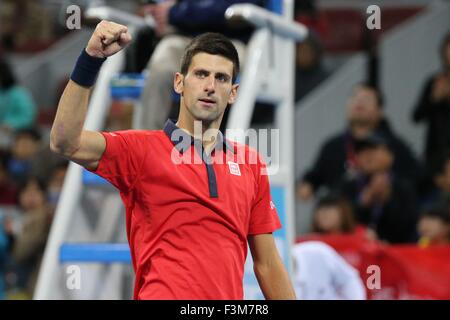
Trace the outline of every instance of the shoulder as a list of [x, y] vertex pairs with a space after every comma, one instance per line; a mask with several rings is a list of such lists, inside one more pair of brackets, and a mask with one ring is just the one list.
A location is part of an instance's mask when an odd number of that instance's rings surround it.
[[128, 141], [133, 142], [137, 142], [153, 140], [158, 139], [164, 134], [162, 130], [121, 130], [117, 131], [106, 131], [101, 133], [108, 138], [121, 138]]
[[106, 141], [107, 146], [113, 150], [120, 151], [128, 150], [132, 150], [138, 153], [146, 153], [145, 151], [149, 149], [153, 145], [158, 145], [164, 138], [164, 132], [161, 130], [119, 130], [121, 131], [100, 132], [104, 137]]

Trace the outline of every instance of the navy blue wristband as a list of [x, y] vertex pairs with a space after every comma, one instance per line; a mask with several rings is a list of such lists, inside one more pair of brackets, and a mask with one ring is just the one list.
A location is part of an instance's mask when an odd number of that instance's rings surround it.
[[73, 70], [70, 78], [75, 82], [81, 86], [87, 87], [91, 87], [95, 82], [99, 71], [102, 65], [106, 58], [101, 58], [93, 57], [88, 54], [84, 48], [77, 60], [76, 64]]

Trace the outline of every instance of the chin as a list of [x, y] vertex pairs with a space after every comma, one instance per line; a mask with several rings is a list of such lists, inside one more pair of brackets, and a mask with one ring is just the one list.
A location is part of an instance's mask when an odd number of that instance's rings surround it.
[[214, 111], [210, 112], [206, 111], [199, 111], [195, 112], [194, 110], [193, 115], [196, 120], [205, 121], [211, 122], [216, 120], [219, 119], [220, 115], [220, 113]]

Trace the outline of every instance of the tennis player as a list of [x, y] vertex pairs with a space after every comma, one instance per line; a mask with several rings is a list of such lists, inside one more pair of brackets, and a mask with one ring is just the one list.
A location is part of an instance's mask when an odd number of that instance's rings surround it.
[[[103, 20], [97, 26], [86, 47], [79, 56], [70, 79], [61, 97], [51, 133], [51, 149], [58, 154], [105, 178], [119, 190], [126, 209], [126, 227], [135, 275], [134, 299], [243, 299], [243, 276], [248, 242], [254, 262], [254, 271], [266, 299], [295, 299], [295, 294], [287, 273], [276, 248], [272, 232], [281, 227], [277, 213], [270, 196], [270, 188], [264, 164], [255, 150], [225, 139], [219, 129], [225, 109], [236, 100], [238, 85], [234, 82], [239, 71], [239, 59], [235, 48], [229, 40], [220, 34], [208, 33], [196, 37], [186, 48], [179, 73], [174, 77], [174, 89], [181, 95], [179, 117], [176, 123], [168, 120], [163, 130], [132, 130], [112, 132], [96, 132], [83, 130], [91, 89], [104, 60], [126, 47], [132, 39], [126, 26]], [[205, 132], [214, 133], [205, 138]], [[257, 159], [252, 162], [245, 159]]]

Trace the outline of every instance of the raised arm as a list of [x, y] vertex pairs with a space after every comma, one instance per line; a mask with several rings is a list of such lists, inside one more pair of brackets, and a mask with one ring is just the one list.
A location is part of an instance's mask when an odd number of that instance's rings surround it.
[[101, 65], [105, 58], [114, 54], [121, 50], [131, 41], [131, 37], [128, 32], [127, 27], [113, 22], [105, 21], [101, 21], [97, 26], [89, 41], [85, 51], [80, 56], [71, 77], [59, 101], [57, 112], [51, 131], [50, 140], [50, 147], [52, 151], [91, 170], [97, 168], [100, 159], [106, 147], [106, 142], [102, 134], [98, 132], [83, 130], [83, 127], [86, 116], [91, 88]]

